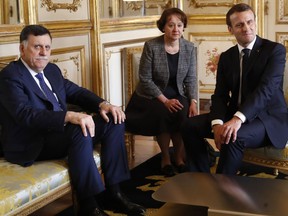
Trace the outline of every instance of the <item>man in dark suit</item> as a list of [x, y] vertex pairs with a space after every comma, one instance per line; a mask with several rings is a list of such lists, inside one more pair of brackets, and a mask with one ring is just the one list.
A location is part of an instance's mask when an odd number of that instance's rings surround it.
[[[208, 158], [207, 147], [203, 138], [214, 138], [215, 143], [220, 152], [219, 162], [217, 168], [217, 173], [236, 174], [243, 158], [243, 152], [245, 148], [255, 148], [267, 145], [272, 145], [277, 148], [284, 148], [288, 139], [288, 116], [287, 107], [283, 93], [283, 76], [284, 72], [286, 51], [283, 45], [261, 38], [256, 35], [256, 28], [255, 13], [249, 5], [241, 3], [233, 6], [226, 15], [226, 22], [230, 33], [234, 35], [238, 43], [237, 45], [222, 53], [219, 60], [217, 74], [215, 91], [211, 98], [212, 104], [210, 113], [196, 116], [186, 121], [183, 127], [182, 133], [187, 154], [187, 158], [190, 171], [195, 171], [210, 172]], [[244, 48], [249, 49], [247, 62], [242, 51]]]
[[[0, 112], [2, 128], [2, 141], [5, 159], [10, 162], [25, 166], [31, 166], [35, 161], [61, 158], [68, 156], [68, 165], [72, 186], [75, 191], [79, 205], [78, 215], [108, 215], [100, 208], [99, 201], [108, 195], [111, 206], [114, 210], [131, 215], [145, 215], [145, 208], [129, 201], [120, 190], [119, 183], [130, 177], [124, 140], [124, 127], [125, 113], [118, 107], [110, 104], [90, 91], [78, 86], [63, 77], [60, 70], [55, 64], [49, 63], [52, 39], [50, 32], [45, 27], [38, 25], [29, 25], [24, 28], [20, 35], [20, 48], [21, 58], [17, 61], [11, 63], [0, 73]], [[101, 166], [104, 176], [104, 184], [96, 166], [93, 156], [93, 145], [101, 141]], [[90, 115], [78, 112], [68, 111], [66, 103], [78, 105], [86, 110], [97, 113], [94, 117]]]

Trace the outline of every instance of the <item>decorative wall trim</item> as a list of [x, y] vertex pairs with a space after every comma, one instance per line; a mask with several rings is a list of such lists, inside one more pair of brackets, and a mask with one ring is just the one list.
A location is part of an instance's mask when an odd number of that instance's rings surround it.
[[14, 61], [18, 59], [20, 57], [17, 55], [12, 55], [14, 56], [10, 56], [0, 57], [0, 70], [4, 68], [6, 66], [12, 61]]
[[73, 0], [73, 2], [71, 3], [53, 3], [53, 1], [51, 0], [42, 0], [41, 7], [46, 7], [47, 11], [55, 11], [55, 13], [57, 9], [66, 9], [70, 11], [71, 12], [76, 12], [81, 5], [81, 3], [80, 5], [81, 0]]
[[288, 32], [276, 32], [276, 41], [279, 43], [283, 44], [286, 48], [286, 65], [284, 77], [284, 81], [283, 88], [285, 96], [286, 101], [288, 104]]
[[[145, 7], [146, 9], [162, 7], [160, 8], [164, 9], [172, 7], [172, 3], [171, 0], [145, 0]], [[135, 11], [140, 10], [143, 6], [143, 1], [140, 2], [134, 1], [130, 2], [126, 2], [127, 6], [127, 10], [131, 9], [131, 10]]]
[[68, 21], [68, 20], [64, 22], [66, 23], [60, 22], [41, 22], [40, 24], [44, 25], [45, 27], [49, 29], [49, 30], [53, 35], [53, 37], [58, 36], [65, 36], [84, 35], [89, 34], [89, 33], [92, 27], [93, 29], [91, 22], [86, 20], [74, 21]]
[[158, 15], [154, 15], [156, 16], [149, 16], [138, 18], [125, 18], [113, 19], [109, 19], [101, 20], [100, 23], [100, 29], [101, 33], [112, 32], [129, 30], [133, 30], [151, 28], [155, 28], [156, 26], [156, 21], [161, 17]]
[[189, 7], [201, 8], [206, 7], [231, 7], [235, 4], [242, 2], [241, 0], [229, 0], [231, 1], [224, 0], [216, 1], [210, 0], [212, 1], [195, 0], [189, 0], [190, 4], [189, 3]]
[[[36, 5], [36, 1], [38, 0], [20, 0], [19, 3], [19, 15], [20, 23], [18, 24], [10, 24], [0, 25], [0, 45], [8, 43], [19, 42], [19, 35], [24, 25], [31, 23], [36, 23], [36, 10], [35, 12]], [[1, 2], [4, 0], [0, 0]]]
[[[226, 23], [225, 19], [226, 19], [227, 8], [229, 5], [229, 7], [236, 3], [244, 2], [250, 5], [254, 10], [257, 15], [256, 17], [257, 21], [257, 31], [259, 36], [264, 36], [264, 14], [267, 13], [267, 3], [265, 6], [264, 0], [229, 0], [231, 1], [225, 0], [220, 1], [216, 0], [209, 0], [204, 2], [204, 0], [200, 0], [196, 1], [190, 0], [191, 2], [195, 4], [197, 3], [196, 7], [192, 5], [194, 8], [195, 12], [191, 9], [191, 14], [187, 14], [188, 18], [188, 24], [191, 25], [197, 24], [206, 25], [222, 25]], [[215, 14], [208, 13], [209, 11], [213, 11], [213, 7], [219, 7], [219, 13]], [[210, 6], [211, 10], [209, 10], [208, 6], [209, 8]]]
[[221, 52], [225, 51], [232, 46], [236, 45], [236, 41], [233, 35], [225, 32], [205, 32], [201, 33], [189, 33], [189, 40], [193, 42], [197, 48], [197, 65], [199, 88], [200, 98], [202, 97], [201, 93], [210, 95], [214, 92], [216, 81], [217, 68], [219, 57]]
[[[104, 49], [102, 50], [106, 51], [104, 53], [104, 63], [103, 61], [104, 66], [105, 67], [103, 67], [105, 71], [102, 71], [102, 76], [103, 80], [102, 84], [102, 88], [104, 92], [104, 98], [108, 101], [110, 101], [111, 100], [110, 95], [110, 74], [109, 61], [113, 52], [114, 51], [107, 51]], [[117, 53], [116, 51], [115, 53]]]
[[83, 87], [86, 87], [86, 80], [85, 59], [85, 47], [83, 46], [77, 46], [73, 47], [56, 49], [53, 49], [51, 53], [50, 61], [58, 65], [62, 72], [62, 75], [66, 78]]
[[194, 25], [192, 24], [210, 25], [217, 24], [221, 25], [225, 24], [225, 17], [224, 15], [214, 14], [209, 14], [203, 15], [205, 14], [200, 14], [198, 15], [188, 15], [188, 23]]
[[[100, 27], [101, 33], [121, 31], [154, 28], [156, 27], [156, 22], [159, 18], [161, 16], [157, 13], [150, 13], [146, 15], [142, 16], [122, 16], [121, 14], [123, 13], [122, 8], [124, 7], [126, 11], [130, 10], [131, 11], [135, 11], [144, 9], [142, 7], [143, 1], [139, 2], [135, 2], [131, 1], [125, 3], [128, 5], [122, 5], [126, 2], [122, 0], [110, 0], [110, 5], [106, 5], [105, 9], [102, 3], [99, 10], [102, 14], [108, 14], [114, 18], [108, 18], [108, 15], [101, 18], [100, 22]], [[149, 10], [150, 9], [155, 10], [159, 7], [163, 8], [174, 7], [178, 7], [182, 9], [184, 0], [145, 0], [145, 9]], [[104, 12], [107, 8], [109, 8], [109, 12]], [[103, 2], [109, 2], [106, 0], [99, 0]], [[151, 15], [153, 14], [157, 14], [159, 15]]]
[[287, 49], [288, 47], [288, 32], [276, 32], [276, 40], [277, 42], [283, 44]]
[[288, 22], [288, 0], [276, 0], [277, 4], [276, 5], [276, 10], [277, 14], [276, 21], [277, 24], [287, 24]]
[[[101, 74], [102, 76], [102, 80], [101, 85], [103, 89], [102, 97], [108, 100], [115, 101], [115, 93], [113, 95], [113, 87], [115, 90], [115, 86], [111, 86], [111, 82], [110, 84], [109, 81], [111, 75], [116, 75], [117, 77], [121, 76], [121, 85], [119, 91], [121, 90], [121, 95], [117, 92], [116, 94], [119, 94], [117, 101], [120, 97], [122, 99], [116, 102], [125, 109], [127, 94], [127, 85], [130, 85], [127, 80], [127, 74], [126, 53], [126, 49], [133, 49], [134, 47], [143, 46], [144, 42], [155, 37], [147, 37], [149, 38], [130, 39], [119, 41], [112, 42], [102, 43], [103, 57], [103, 69]], [[121, 66], [116, 68], [111, 69], [114, 65], [110, 59], [113, 58], [117, 58], [112, 61], [120, 62]]]

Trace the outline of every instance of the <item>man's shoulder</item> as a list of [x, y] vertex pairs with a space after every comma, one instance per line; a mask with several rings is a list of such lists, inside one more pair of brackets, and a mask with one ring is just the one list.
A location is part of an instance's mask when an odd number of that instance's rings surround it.
[[260, 53], [258, 54], [266, 55], [270, 56], [270, 55], [274, 56], [276, 53], [280, 58], [280, 56], [284, 58], [286, 57], [286, 49], [284, 45], [280, 43], [273, 41], [272, 41], [268, 39], [258, 37], [256, 42], [253, 48], [256, 51]]
[[22, 62], [18, 60], [19, 61], [13, 61], [11, 62], [6, 66], [2, 69], [1, 68], [1, 72], [0, 75], [2, 76], [6, 74], [11, 75], [17, 72], [18, 70], [19, 72], [18, 68], [21, 67]]
[[47, 75], [47, 73], [51, 74], [51, 73], [55, 76], [57, 74], [62, 74], [61, 70], [57, 64], [49, 62], [46, 66], [44, 70], [45, 75]]
[[59, 66], [57, 64], [49, 62], [46, 66], [44, 70], [47, 69], [55, 69], [60, 70]]
[[[285, 46], [283, 44], [273, 41], [270, 40], [265, 38], [258, 37], [257, 39], [262, 47], [265, 48], [276, 48], [274, 47], [285, 49]], [[257, 44], [257, 41], [256, 42]]]
[[238, 49], [236, 44], [235, 46], [233, 46], [229, 48], [221, 53], [222, 58], [225, 56], [230, 56], [231, 58], [232, 54], [232, 53], [237, 52], [238, 52]]
[[18, 61], [11, 61], [9, 64], [4, 67], [3, 67], [1, 71], [9, 70], [16, 67], [18, 63]]

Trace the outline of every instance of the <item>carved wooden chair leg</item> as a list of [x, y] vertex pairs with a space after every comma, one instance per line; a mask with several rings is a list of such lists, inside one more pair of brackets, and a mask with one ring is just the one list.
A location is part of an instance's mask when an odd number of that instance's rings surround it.
[[125, 133], [125, 141], [127, 149], [128, 159], [131, 160], [129, 159], [134, 159], [135, 157], [135, 138], [134, 134], [129, 133]]
[[133, 135], [131, 135], [131, 139], [130, 152], [131, 158], [134, 159], [135, 157], [135, 136]]

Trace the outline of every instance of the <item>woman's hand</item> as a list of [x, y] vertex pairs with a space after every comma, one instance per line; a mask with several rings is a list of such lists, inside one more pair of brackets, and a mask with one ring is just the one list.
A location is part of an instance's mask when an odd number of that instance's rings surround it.
[[164, 104], [168, 109], [171, 113], [176, 112], [178, 112], [180, 109], [181, 111], [184, 106], [178, 101], [180, 100], [174, 99], [167, 99], [164, 103]]
[[189, 107], [189, 111], [188, 116], [189, 118], [194, 116], [198, 115], [198, 111], [197, 104], [198, 103], [192, 102]]

